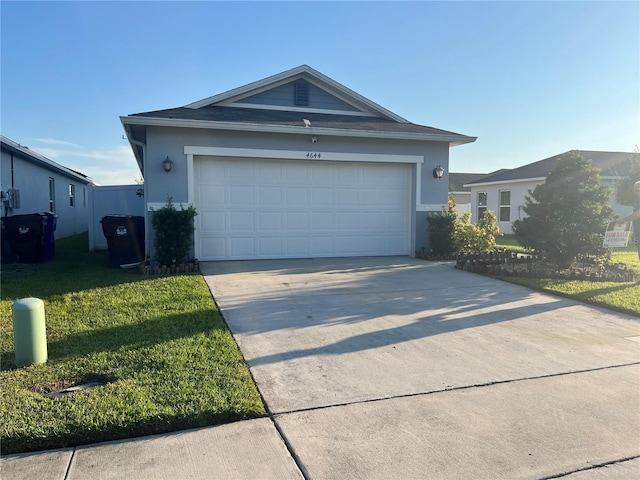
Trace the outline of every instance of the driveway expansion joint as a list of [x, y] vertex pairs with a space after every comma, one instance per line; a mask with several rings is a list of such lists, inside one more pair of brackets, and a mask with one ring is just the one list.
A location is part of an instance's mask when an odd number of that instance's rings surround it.
[[640, 365], [640, 362], [629, 363], [579, 370], [549, 374], [537, 376], [519, 378], [489, 382], [477, 384], [452, 387], [424, 392], [420, 392], [369, 399], [304, 408], [297, 409], [273, 413], [269, 411], [268, 415], [273, 420], [277, 417], [289, 414], [306, 412], [353, 405], [372, 403], [396, 399], [418, 397], [441, 393], [452, 392], [493, 386], [498, 385], [514, 383], [573, 375], [633, 366]]
[[565, 477], [576, 473], [598, 469], [603, 468], [622, 463], [640, 458], [640, 454], [635, 456], [633, 456], [607, 462], [596, 464], [571, 471], [544, 477], [543, 477], [538, 480], [548, 480]]

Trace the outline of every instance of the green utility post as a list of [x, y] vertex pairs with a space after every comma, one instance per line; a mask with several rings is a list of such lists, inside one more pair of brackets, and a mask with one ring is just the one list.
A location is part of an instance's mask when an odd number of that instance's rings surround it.
[[26, 298], [15, 301], [12, 307], [14, 336], [15, 358], [16, 367], [22, 367], [30, 365], [37, 365], [45, 363], [48, 357], [47, 350], [45, 317], [44, 302], [37, 298]]

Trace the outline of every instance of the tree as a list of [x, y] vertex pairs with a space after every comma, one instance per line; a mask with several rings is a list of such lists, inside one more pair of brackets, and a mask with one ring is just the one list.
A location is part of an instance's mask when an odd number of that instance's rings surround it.
[[634, 193], [634, 184], [638, 181], [640, 181], [640, 151], [637, 151], [629, 160], [629, 171], [625, 177], [616, 182], [615, 193], [616, 202], [621, 205], [630, 206], [635, 206], [637, 199]]
[[573, 151], [559, 157], [556, 168], [546, 178], [545, 183], [537, 186], [525, 199], [524, 212], [528, 215], [524, 219], [514, 221], [513, 228], [516, 238], [525, 247], [534, 249], [561, 268], [569, 266], [578, 259], [590, 255], [605, 255], [609, 252], [602, 247], [603, 233], [608, 222], [613, 216], [613, 211], [608, 202], [610, 190], [600, 184], [600, 171], [592, 167], [590, 161], [585, 160], [577, 152]]

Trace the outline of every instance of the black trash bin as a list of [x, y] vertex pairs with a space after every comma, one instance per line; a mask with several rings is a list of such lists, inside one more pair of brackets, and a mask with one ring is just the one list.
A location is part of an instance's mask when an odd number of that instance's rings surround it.
[[109, 260], [110, 265], [116, 267], [123, 265], [136, 263], [144, 261], [145, 255], [145, 234], [144, 217], [140, 216], [116, 215], [107, 215], [101, 219], [102, 228], [107, 241]]
[[54, 233], [56, 229], [57, 225], [57, 216], [52, 212], [43, 212], [44, 222], [43, 252], [43, 260], [48, 260], [53, 258], [55, 254], [55, 240]]
[[8, 239], [11, 253], [13, 259], [21, 263], [39, 263], [45, 261], [45, 252], [44, 244], [46, 225], [45, 215], [40, 213], [9, 216], [4, 218], [5, 233]]

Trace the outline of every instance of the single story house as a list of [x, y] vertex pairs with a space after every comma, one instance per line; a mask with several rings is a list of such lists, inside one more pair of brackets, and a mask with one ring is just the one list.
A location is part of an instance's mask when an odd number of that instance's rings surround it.
[[471, 212], [471, 188], [467, 186], [468, 183], [476, 181], [492, 174], [488, 173], [457, 173], [451, 172], [449, 175], [449, 194], [455, 204], [456, 213], [460, 216], [465, 213]]
[[32, 150], [4, 136], [0, 136], [1, 154], [0, 171], [1, 190], [0, 213], [2, 217], [17, 215], [52, 212], [56, 215], [57, 226], [54, 235], [56, 239], [87, 231], [88, 227], [88, 211], [87, 188], [94, 182], [88, 176], [59, 164]]
[[180, 107], [123, 116], [121, 121], [144, 179], [144, 199], [146, 203], [147, 252], [153, 248], [153, 233], [150, 227], [150, 212], [165, 205], [169, 196], [176, 205], [193, 205], [197, 210], [194, 253], [199, 260], [224, 260], [379, 255], [411, 255], [427, 246], [427, 212], [447, 208], [449, 147], [476, 141], [473, 137], [412, 123], [306, 65], [303, 65], [258, 81]]
[[[525, 197], [538, 185], [544, 183], [548, 174], [556, 168], [557, 160], [563, 153], [513, 169], [500, 170], [476, 180], [468, 182], [464, 186], [471, 190], [471, 201], [472, 221], [476, 222], [487, 209], [493, 211], [498, 219], [498, 225], [505, 234], [513, 234], [512, 224], [515, 220], [524, 218]], [[600, 170], [601, 184], [610, 187], [613, 192], [616, 180], [622, 178], [628, 171], [633, 153], [577, 150], [584, 159], [591, 161], [592, 166]], [[630, 214], [630, 208], [617, 204], [613, 193], [609, 203], [619, 216]]]

